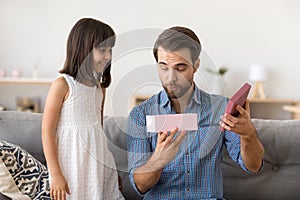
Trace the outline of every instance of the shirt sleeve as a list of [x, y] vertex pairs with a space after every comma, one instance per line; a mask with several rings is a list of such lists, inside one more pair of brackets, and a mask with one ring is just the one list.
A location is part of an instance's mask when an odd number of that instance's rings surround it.
[[128, 157], [128, 161], [129, 179], [132, 185], [135, 190], [139, 195], [143, 196], [146, 195], [140, 192], [136, 186], [133, 176], [134, 173], [136, 169], [137, 168], [143, 165], [147, 162], [151, 155], [151, 145], [149, 140], [147, 136], [146, 128], [145, 115], [139, 108], [140, 107], [135, 107], [131, 112], [129, 116], [128, 123], [128, 141], [127, 145]]
[[245, 171], [251, 174], [257, 174], [263, 167], [263, 162], [262, 160], [262, 165], [258, 172], [256, 173], [254, 173], [247, 169], [242, 159], [241, 150], [240, 140], [240, 136], [237, 134], [233, 132], [229, 131], [225, 131], [225, 142], [228, 153], [232, 160], [236, 163]]

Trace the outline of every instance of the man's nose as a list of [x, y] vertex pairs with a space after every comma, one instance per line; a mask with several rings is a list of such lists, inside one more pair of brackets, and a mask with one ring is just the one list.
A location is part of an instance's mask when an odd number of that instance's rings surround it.
[[173, 82], [177, 80], [177, 73], [174, 69], [170, 69], [172, 70], [169, 70], [168, 76], [168, 80], [169, 82]]

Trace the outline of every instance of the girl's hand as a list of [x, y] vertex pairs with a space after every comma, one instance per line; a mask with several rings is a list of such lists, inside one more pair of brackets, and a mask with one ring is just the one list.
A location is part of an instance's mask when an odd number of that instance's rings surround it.
[[52, 177], [50, 188], [50, 195], [51, 199], [56, 200], [66, 200], [66, 193], [70, 195], [70, 192], [68, 184], [65, 178], [62, 174], [60, 174]]

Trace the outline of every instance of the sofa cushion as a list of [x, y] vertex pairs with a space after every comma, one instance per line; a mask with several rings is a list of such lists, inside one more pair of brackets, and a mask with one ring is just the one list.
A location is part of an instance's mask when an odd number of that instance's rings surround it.
[[131, 185], [129, 179], [128, 171], [127, 164], [128, 166], [127, 153], [127, 118], [120, 116], [116, 117], [106, 116], [104, 118], [104, 124], [103, 129], [107, 137], [108, 145], [108, 146], [114, 157], [117, 167], [119, 176], [120, 176], [122, 180], [123, 190], [123, 194], [126, 200], [127, 199], [133, 199], [138, 200], [142, 199], [135, 191]]
[[50, 192], [48, 178], [48, 172], [45, 166], [33, 157], [26, 151], [18, 146], [4, 141], [0, 141], [0, 192], [5, 195], [13, 199], [50, 199]]
[[241, 199], [245, 200], [260, 199], [300, 199], [299, 185], [300, 181], [300, 158], [299, 154], [300, 150], [300, 120], [272, 120], [252, 119], [257, 131], [259, 137], [265, 149], [264, 162], [263, 170], [257, 175], [249, 174], [240, 169], [237, 165], [233, 163], [226, 153], [222, 164], [223, 179], [224, 183], [224, 197], [227, 199]]
[[8, 111], [2, 111], [0, 114], [0, 139], [20, 146], [28, 151], [33, 156], [43, 164], [45, 165], [46, 163], [43, 153], [41, 138], [42, 113], [30, 113], [26, 112]]

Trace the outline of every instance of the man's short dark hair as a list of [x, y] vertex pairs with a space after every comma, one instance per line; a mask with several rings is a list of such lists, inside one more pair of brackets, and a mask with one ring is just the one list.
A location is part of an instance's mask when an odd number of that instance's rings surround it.
[[191, 58], [194, 65], [195, 61], [199, 58], [201, 50], [201, 44], [199, 39], [193, 31], [187, 28], [183, 27], [176, 26], [165, 30], [160, 34], [154, 45], [153, 51], [156, 61], [158, 61], [157, 51], [159, 47], [161, 47], [167, 50], [171, 51], [175, 51], [179, 50], [183, 48], [187, 48], [189, 49], [191, 53]]

